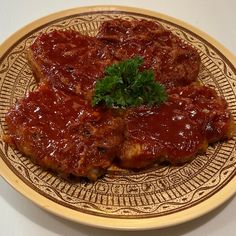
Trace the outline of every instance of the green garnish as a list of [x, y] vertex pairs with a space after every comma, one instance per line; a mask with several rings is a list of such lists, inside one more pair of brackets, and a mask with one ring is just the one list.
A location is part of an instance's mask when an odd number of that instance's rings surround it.
[[137, 56], [132, 59], [119, 62], [110, 66], [105, 69], [105, 77], [102, 79], [96, 82], [94, 94], [92, 101], [93, 106], [100, 104], [104, 104], [109, 107], [121, 107], [123, 108], [133, 106], [137, 106], [142, 104], [151, 105], [157, 104], [158, 105], [165, 101], [167, 98], [167, 94], [165, 89], [163, 85], [154, 80], [154, 71], [150, 69], [143, 71], [138, 70], [143, 63], [143, 58]]

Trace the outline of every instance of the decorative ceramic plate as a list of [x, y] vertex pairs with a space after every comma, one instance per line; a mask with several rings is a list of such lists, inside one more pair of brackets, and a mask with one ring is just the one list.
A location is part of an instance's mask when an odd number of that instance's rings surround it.
[[[0, 140], [0, 173], [13, 187], [37, 204], [49, 211], [66, 218], [88, 225], [117, 229], [145, 229], [165, 227], [187, 221], [208, 212], [224, 202], [236, 192], [236, 155], [235, 150], [236, 136], [230, 140], [209, 147], [205, 155], [199, 155], [192, 162], [179, 167], [165, 167], [155, 166], [147, 170], [136, 173], [109, 170], [107, 174], [94, 183], [84, 181], [70, 182], [60, 178], [34, 164], [26, 157]], [[25, 50], [41, 32], [49, 32], [55, 29], [71, 29], [79, 31], [84, 34], [95, 35], [99, 26], [103, 21], [117, 18], [128, 19], [146, 19], [156, 21], [190, 44], [197, 48], [201, 56], [202, 61], [199, 79], [202, 83], [214, 88], [226, 99], [235, 120], [236, 120], [236, 59], [222, 46], [209, 36], [187, 24], [173, 18], [157, 13], [144, 10], [124, 7], [102, 7], [91, 7], [68, 10], [51, 15], [34, 22], [17, 32], [1, 45], [0, 60], [0, 107], [1, 133], [6, 133], [7, 129], [4, 117], [9, 108], [15, 104], [16, 100], [24, 97], [27, 92], [32, 90], [37, 86], [31, 70], [25, 56]]]

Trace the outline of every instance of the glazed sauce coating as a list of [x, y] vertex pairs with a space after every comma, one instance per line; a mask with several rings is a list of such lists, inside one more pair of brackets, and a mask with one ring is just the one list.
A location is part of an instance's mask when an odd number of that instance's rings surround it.
[[66, 92], [71, 92], [83, 96], [89, 96], [92, 89], [96, 80], [102, 78], [104, 74], [104, 70], [107, 65], [112, 63], [112, 59], [102, 43], [97, 40], [96, 38], [82, 35], [78, 32], [72, 31], [56, 31], [56, 30], [47, 34], [46, 33], [39, 36], [35, 41], [30, 48], [32, 54], [30, 59], [35, 61], [39, 66], [44, 78], [52, 85], [58, 89], [61, 89]]
[[[92, 90], [96, 81], [104, 76], [104, 69], [108, 66], [119, 61], [131, 58], [138, 55], [144, 57], [144, 64], [141, 70], [150, 69], [154, 70], [156, 80], [160, 81], [168, 88], [190, 84], [191, 82], [196, 81], [200, 65], [200, 59], [199, 55], [195, 49], [183, 42], [171, 32], [158, 24], [151, 21], [144, 20], [140, 21], [128, 21], [119, 19], [107, 21], [102, 24], [96, 37], [87, 36], [71, 30], [65, 31], [55, 30], [49, 33], [41, 34], [34, 42], [29, 49], [28, 56], [31, 65], [36, 65], [38, 72], [35, 73], [40, 81], [48, 81], [53, 86], [66, 92], [76, 93], [87, 99], [91, 99], [92, 94]], [[35, 72], [35, 66], [32, 66]]]
[[[135, 164], [137, 168], [144, 167], [140, 165], [151, 165], [150, 161], [157, 162], [159, 157], [160, 160], [167, 160], [174, 164], [183, 162], [188, 159], [197, 154], [205, 142], [205, 138], [198, 129], [199, 127], [185, 114], [178, 108], [178, 104], [172, 103], [161, 107], [160, 110], [158, 107], [151, 109], [149, 108], [139, 109], [132, 111], [131, 115], [127, 117], [127, 139], [139, 144], [142, 150], [137, 156], [137, 158], [128, 159], [132, 164], [132, 168]], [[129, 164], [125, 164], [125, 159], [123, 159], [122, 164], [127, 166]]]
[[66, 175], [71, 174], [78, 176], [87, 176], [93, 180], [90, 172], [99, 171], [104, 171], [111, 163], [122, 140], [122, 119], [114, 117], [111, 110], [105, 110], [101, 108], [95, 109], [86, 101], [82, 100], [77, 96], [69, 96], [62, 92], [45, 85], [42, 85], [36, 92], [32, 92], [25, 98], [13, 109], [7, 115], [6, 120], [10, 133], [10, 137], [14, 145], [27, 155], [33, 158], [34, 161], [44, 167], [60, 171]]
[[167, 102], [159, 107], [148, 107], [144, 106], [136, 108], [130, 109], [127, 113], [125, 121], [126, 123], [125, 140], [122, 148], [120, 157], [122, 166], [128, 168], [143, 168], [149, 166], [153, 163], [157, 162], [161, 163], [166, 161], [172, 164], [176, 164], [183, 163], [192, 159], [196, 154], [204, 152], [210, 143], [232, 136], [228, 131], [233, 132], [232, 126], [233, 122], [232, 118], [225, 102], [222, 98], [218, 97], [215, 91], [205, 86], [191, 85], [190, 86], [169, 90], [169, 98]]
[[[224, 99], [220, 98], [215, 91], [204, 86], [192, 84], [197, 78], [200, 65], [200, 57], [196, 50], [182, 41], [172, 33], [153, 21], [140, 20], [129, 21], [118, 19], [105, 22], [101, 25], [98, 34], [94, 37], [87, 36], [71, 30], [65, 31], [55, 30], [51, 32], [41, 34], [30, 47], [28, 53], [29, 61], [35, 74], [41, 83], [36, 91], [30, 93], [13, 107], [6, 116], [6, 121], [9, 133], [5, 140], [26, 155], [42, 167], [52, 169], [64, 175], [84, 176], [95, 181], [113, 162], [116, 157], [122, 167], [134, 169], [145, 168], [157, 162], [161, 163], [166, 161], [172, 164], [177, 164], [189, 161], [198, 153], [206, 150], [208, 144], [231, 137], [234, 132], [233, 120]], [[155, 75], [155, 79], [163, 83], [168, 90], [168, 101], [159, 107], [150, 107], [144, 106], [116, 111], [102, 107], [91, 107], [91, 98], [95, 83], [104, 76], [104, 71], [107, 66], [124, 59], [131, 58], [138, 55], [144, 57], [144, 64], [141, 70], [153, 68]]]
[[232, 136], [234, 131], [233, 118], [228, 108], [228, 104], [224, 99], [217, 95], [216, 91], [206, 86], [201, 86], [193, 84], [189, 86], [180, 88], [175, 88], [170, 90], [169, 92], [174, 98], [181, 97], [187, 105], [184, 107], [182, 109], [188, 112], [190, 118], [195, 122], [201, 125], [201, 131], [206, 137], [209, 143], [212, 143], [217, 141], [226, 139]]
[[164, 27], [152, 21], [142, 20], [136, 20], [130, 21], [118, 19], [116, 20], [107, 21], [102, 24], [97, 37], [106, 44], [113, 57], [117, 60], [122, 60], [133, 57], [138, 54], [144, 58], [144, 62], [143, 69], [153, 69], [155, 73], [155, 78], [162, 83], [168, 88], [187, 85], [196, 80], [199, 72], [200, 62], [200, 56], [196, 50], [182, 41], [170, 31], [165, 29]]
[[25, 154], [29, 156], [41, 166], [55, 170], [66, 175], [71, 174], [78, 176], [86, 176], [93, 180], [100, 176], [113, 162], [114, 157], [118, 159], [121, 166], [127, 168], [138, 169], [147, 167], [156, 162], [161, 163], [165, 161], [175, 165], [189, 161], [198, 153], [205, 151], [209, 143], [231, 137], [234, 131], [233, 126], [233, 121], [224, 99], [220, 98], [215, 91], [205, 86], [193, 85], [169, 90], [169, 97], [167, 102], [159, 106], [149, 107], [145, 106], [119, 111], [108, 110], [101, 107], [97, 108], [91, 107], [90, 103], [76, 95], [69, 95], [48, 85], [41, 85], [36, 92], [32, 92], [11, 110], [6, 117], [9, 130], [8, 142], [14, 145]]

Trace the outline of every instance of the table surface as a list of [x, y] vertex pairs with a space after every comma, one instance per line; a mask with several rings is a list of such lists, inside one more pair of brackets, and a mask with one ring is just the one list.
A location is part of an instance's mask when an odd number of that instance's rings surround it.
[[[51, 13], [70, 8], [93, 5], [123, 5], [149, 9], [175, 17], [191, 24], [206, 32], [220, 42], [236, 56], [236, 45], [235, 41], [236, 35], [236, 31], [235, 27], [236, 17], [235, 11], [236, 7], [236, 0], [230, 0], [139, 0], [111, 0], [107, 1], [91, 0], [84, 1], [74, 0], [42, 0], [38, 1], [30, 0], [1, 0], [0, 15], [0, 43], [17, 30], [34, 20]], [[39, 208], [13, 189], [4, 179], [0, 177], [0, 235], [9, 236], [7, 235], [15, 236], [42, 235], [46, 236], [59, 235], [68, 235], [73, 236], [92, 235], [103, 236], [110, 235], [117, 236], [122, 234], [124, 236], [139, 236], [144, 234], [164, 236], [173, 235], [186, 235], [190, 236], [197, 235], [210, 235], [214, 236], [231, 235], [235, 235], [236, 215], [236, 197], [231, 199], [213, 211], [199, 218], [183, 224], [164, 229], [156, 230], [152, 230], [145, 232], [124, 232], [93, 228], [65, 220], [51, 214]]]

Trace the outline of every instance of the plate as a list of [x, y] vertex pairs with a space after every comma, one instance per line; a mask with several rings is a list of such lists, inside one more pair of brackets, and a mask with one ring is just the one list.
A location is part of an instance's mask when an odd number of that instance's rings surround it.
[[[231, 197], [236, 192], [236, 155], [235, 151], [236, 137], [232, 139], [209, 147], [205, 155], [199, 155], [192, 162], [179, 167], [167, 167], [155, 166], [147, 170], [134, 173], [128, 172], [109, 170], [107, 174], [94, 183], [84, 181], [70, 182], [60, 178], [34, 164], [22, 154], [0, 141], [0, 173], [15, 189], [43, 208], [55, 214], [77, 222], [92, 226], [114, 229], [136, 230], [143, 229], [160, 228], [181, 223], [203, 215], [221, 204]], [[28, 91], [34, 90], [37, 86], [31, 70], [28, 65], [25, 55], [25, 50], [41, 32], [49, 32], [55, 29], [73, 29], [85, 34], [95, 35], [100, 24], [106, 20], [119, 18], [131, 20], [136, 19], [146, 19], [156, 21], [193, 46], [199, 51], [202, 61], [199, 78], [202, 83], [214, 88], [222, 96], [226, 99], [233, 116], [236, 121], [236, 58], [216, 41], [206, 34], [195, 28], [181, 21], [162, 14], [140, 9], [117, 6], [98, 6], [68, 10], [50, 15], [31, 23], [14, 34], [2, 44], [0, 54], [0, 104], [1, 134], [7, 133], [7, 129], [4, 116], [9, 109], [17, 100], [25, 96]]]

